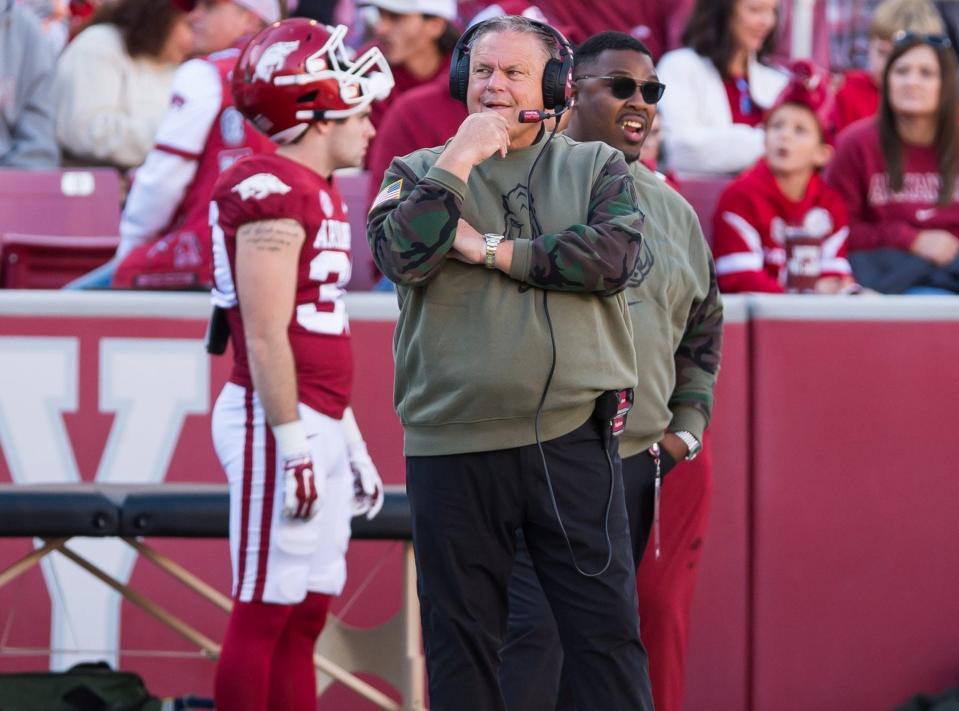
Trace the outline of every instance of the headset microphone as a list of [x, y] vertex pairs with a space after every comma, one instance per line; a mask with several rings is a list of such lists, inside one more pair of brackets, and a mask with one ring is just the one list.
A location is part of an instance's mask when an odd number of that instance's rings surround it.
[[565, 107], [556, 111], [524, 110], [519, 113], [518, 119], [519, 123], [538, 123], [550, 119], [559, 117], [565, 110]]

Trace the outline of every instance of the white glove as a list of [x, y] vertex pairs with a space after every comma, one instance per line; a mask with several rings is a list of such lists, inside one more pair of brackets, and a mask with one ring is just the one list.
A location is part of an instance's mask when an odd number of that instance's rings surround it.
[[319, 511], [323, 502], [322, 484], [318, 485], [316, 474], [306, 435], [301, 420], [272, 427], [279, 455], [283, 464], [283, 514], [287, 519], [311, 520]]
[[353, 516], [365, 514], [367, 519], [373, 519], [380, 511], [384, 502], [383, 482], [367, 450], [365, 443], [361, 441], [349, 445], [349, 459], [354, 481]]

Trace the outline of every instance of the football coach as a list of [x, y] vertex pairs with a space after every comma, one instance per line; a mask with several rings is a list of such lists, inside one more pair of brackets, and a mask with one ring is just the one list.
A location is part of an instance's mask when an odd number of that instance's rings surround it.
[[433, 711], [498, 711], [506, 708], [498, 684], [498, 653], [507, 623], [507, 590], [519, 530], [555, 616], [579, 710], [651, 709], [646, 654], [639, 638], [635, 578], [617, 445], [637, 377], [630, 319], [624, 293], [639, 256], [643, 218], [623, 155], [603, 143], [580, 143], [547, 130], [567, 105], [573, 59], [569, 44], [555, 29], [523, 18], [507, 16], [476, 25], [462, 36], [452, 56], [450, 90], [470, 111], [450, 142], [392, 160], [368, 217], [368, 237], [377, 267], [397, 285], [400, 313], [394, 337], [395, 405], [404, 428], [407, 477], [431, 703]]

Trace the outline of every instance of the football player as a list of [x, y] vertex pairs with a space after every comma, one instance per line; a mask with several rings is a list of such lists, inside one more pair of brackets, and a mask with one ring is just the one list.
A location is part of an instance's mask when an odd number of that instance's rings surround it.
[[361, 165], [374, 129], [369, 119], [371, 101], [387, 96], [393, 83], [385, 58], [375, 49], [350, 62], [343, 45], [346, 27], [331, 28], [301, 17], [273, 24], [252, 39], [239, 58], [231, 82], [236, 108], [278, 146], [276, 151], [239, 160], [219, 178], [211, 207], [215, 275], [214, 304], [224, 310], [234, 346], [234, 368], [213, 410], [213, 442], [230, 484], [230, 538], [235, 600], [215, 678], [216, 707], [232, 711], [315, 708], [316, 691], [312, 649], [324, 624], [331, 597], [340, 594], [345, 582], [345, 558], [352, 514], [375, 515], [382, 503], [383, 487], [349, 408], [352, 362], [343, 288], [351, 274], [350, 231], [344, 202], [332, 176], [334, 169]]

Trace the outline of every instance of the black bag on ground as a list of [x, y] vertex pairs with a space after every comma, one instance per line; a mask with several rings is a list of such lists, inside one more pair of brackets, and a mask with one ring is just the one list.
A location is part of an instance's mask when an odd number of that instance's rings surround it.
[[0, 674], [0, 711], [161, 711], [161, 701], [149, 693], [140, 677], [132, 672], [114, 671], [104, 661], [93, 664], [79, 664], [64, 672], [33, 672]]

